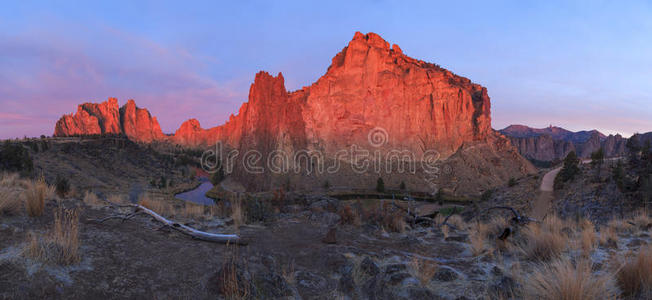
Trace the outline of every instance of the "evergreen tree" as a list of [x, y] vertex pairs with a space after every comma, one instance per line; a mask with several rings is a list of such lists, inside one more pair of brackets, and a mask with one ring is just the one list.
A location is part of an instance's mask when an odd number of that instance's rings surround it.
[[382, 178], [380, 176], [377, 181], [377, 184], [376, 188], [377, 192], [382, 193], [385, 191], [384, 182]]
[[555, 179], [555, 187], [558, 188], [562, 186], [566, 182], [572, 181], [575, 177], [580, 172], [579, 165], [579, 159], [574, 151], [571, 151], [564, 160], [563, 166], [559, 173]]

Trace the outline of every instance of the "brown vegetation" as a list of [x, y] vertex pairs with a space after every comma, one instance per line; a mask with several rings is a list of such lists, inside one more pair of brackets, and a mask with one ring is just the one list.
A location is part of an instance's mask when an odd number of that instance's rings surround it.
[[83, 202], [87, 205], [93, 208], [98, 208], [103, 207], [105, 203], [100, 200], [95, 193], [88, 191], [86, 191], [83, 198]]
[[650, 299], [652, 296], [652, 246], [647, 246], [640, 248], [637, 256], [627, 258], [623, 261], [616, 263], [618, 267], [616, 277], [618, 284], [624, 295]]
[[25, 181], [26, 189], [24, 193], [26, 208], [27, 212], [30, 217], [37, 217], [42, 215], [44, 210], [45, 204], [45, 200], [48, 195], [51, 191], [49, 186], [45, 182], [43, 178], [41, 178], [35, 181]]
[[561, 258], [537, 265], [529, 275], [524, 276], [522, 282], [523, 288], [522, 292], [525, 299], [573, 300], [588, 299], [615, 299], [619, 293], [616, 287], [611, 274], [605, 274], [599, 275], [592, 273], [592, 266], [590, 262], [586, 260], [581, 260], [575, 263], [568, 259]]
[[55, 211], [53, 228], [46, 235], [42, 236], [32, 232], [28, 236], [28, 244], [24, 252], [26, 256], [43, 262], [64, 265], [74, 264], [80, 260], [79, 249], [79, 211], [76, 209], [62, 209]]
[[432, 279], [438, 268], [438, 265], [435, 261], [414, 257], [411, 263], [413, 274], [420, 282], [422, 285], [426, 286]]

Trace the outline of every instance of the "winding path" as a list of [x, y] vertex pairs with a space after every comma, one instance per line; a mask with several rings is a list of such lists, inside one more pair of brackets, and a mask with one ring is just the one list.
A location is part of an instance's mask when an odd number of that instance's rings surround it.
[[[553, 193], [554, 189], [554, 182], [556, 177], [562, 168], [562, 165], [549, 171], [544, 175], [540, 185], [540, 190], [539, 195], [533, 206], [532, 214], [534, 218], [541, 220], [551, 208], [554, 197]], [[622, 159], [622, 157], [615, 157], [611, 158], [604, 159], [604, 161], [612, 161]], [[583, 159], [580, 164], [586, 164], [591, 162], [591, 159]]]

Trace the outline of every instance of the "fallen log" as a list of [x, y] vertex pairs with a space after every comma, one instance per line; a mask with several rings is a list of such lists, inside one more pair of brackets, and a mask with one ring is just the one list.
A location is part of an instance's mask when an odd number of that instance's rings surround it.
[[195, 239], [212, 242], [221, 243], [228, 243], [233, 244], [246, 245], [246, 242], [242, 240], [240, 236], [236, 234], [220, 234], [201, 231], [186, 225], [170, 220], [147, 208], [139, 204], [126, 204], [118, 205], [105, 200], [110, 206], [117, 207], [129, 207], [134, 208], [134, 212], [125, 216], [118, 215], [114, 215], [97, 220], [90, 220], [102, 223], [111, 219], [121, 219], [123, 223], [126, 220], [130, 219], [139, 214], [147, 214], [157, 221], [163, 223], [164, 227], [172, 228], [178, 231]]
[[195, 239], [213, 242], [224, 243], [228, 243], [247, 244], [236, 234], [222, 234], [210, 233], [202, 231], [197, 230], [193, 228], [180, 223], [169, 220], [153, 211], [141, 205], [133, 204], [138, 209], [147, 214], [151, 216], [156, 220], [182, 233], [190, 236]]

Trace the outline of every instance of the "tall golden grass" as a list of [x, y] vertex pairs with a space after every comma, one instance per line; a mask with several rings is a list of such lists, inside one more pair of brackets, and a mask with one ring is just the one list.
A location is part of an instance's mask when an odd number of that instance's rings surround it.
[[26, 189], [24, 192], [25, 203], [26, 211], [30, 217], [37, 217], [42, 215], [44, 210], [46, 197], [53, 191], [47, 184], [43, 178], [40, 178], [35, 181], [28, 181], [25, 183]]
[[76, 209], [62, 209], [55, 211], [53, 228], [45, 236], [40, 236], [33, 232], [29, 232], [27, 246], [24, 252], [24, 255], [43, 262], [64, 265], [68, 265], [76, 263], [80, 260], [79, 247], [79, 211]]
[[548, 262], [544, 262], [534, 267], [533, 271], [528, 273], [523, 276], [521, 281], [522, 287], [522, 298], [527, 299], [558, 300], [574, 300], [615, 299], [618, 297], [619, 291], [613, 279], [613, 275], [604, 273], [599, 275], [592, 272], [592, 264], [587, 260], [582, 259], [574, 263], [569, 258], [559, 258]]
[[641, 299], [652, 299], [652, 246], [645, 246], [640, 248], [638, 254], [634, 257], [629, 257], [616, 262], [617, 270], [616, 276], [618, 284], [624, 295], [633, 297], [637, 297]]

